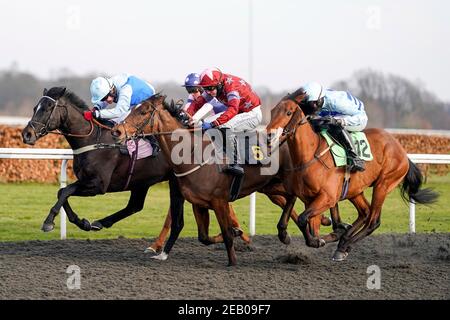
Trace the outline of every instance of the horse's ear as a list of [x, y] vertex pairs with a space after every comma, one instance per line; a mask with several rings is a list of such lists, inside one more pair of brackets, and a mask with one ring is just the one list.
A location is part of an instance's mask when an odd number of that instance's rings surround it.
[[45, 88], [44, 87], [43, 94], [41, 95], [46, 96], [48, 91], [46, 88]]

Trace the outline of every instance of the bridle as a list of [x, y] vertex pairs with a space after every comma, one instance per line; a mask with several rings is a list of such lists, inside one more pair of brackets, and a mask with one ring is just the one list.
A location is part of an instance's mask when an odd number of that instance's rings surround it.
[[[40, 105], [44, 99], [48, 99], [52, 101], [54, 105], [50, 114], [50, 115], [47, 120], [46, 123], [41, 122], [31, 119], [29, 122], [30, 127], [35, 131], [36, 137], [37, 138], [44, 136], [49, 133], [48, 126], [49, 123], [53, 115], [54, 111], [58, 105], [58, 101], [49, 96], [45, 95], [43, 96], [42, 96], [38, 103], [38, 106], [41, 106]], [[39, 125], [39, 129], [38, 131], [36, 125]], [[39, 107], [38, 110], [36, 110], [36, 113], [39, 109]]]
[[295, 110], [293, 115], [291, 119], [284, 129], [283, 128], [282, 136], [286, 136], [286, 138], [290, 136], [291, 135], [295, 134], [297, 127], [301, 126], [307, 123], [311, 116], [310, 115], [306, 115], [302, 117], [299, 121], [294, 120], [296, 114], [300, 114], [304, 112], [302, 110], [300, 105], [295, 99], [291, 98], [289, 100], [293, 101], [297, 107], [298, 109]]
[[[50, 133], [53, 134], [63, 135], [65, 136], [81, 138], [90, 136], [94, 129], [94, 123], [100, 127], [111, 130], [110, 128], [100, 123], [94, 119], [89, 121], [90, 123], [90, 129], [89, 133], [85, 134], [81, 134], [65, 133], [58, 130], [52, 131], [48, 129], [49, 124], [55, 111], [57, 107], [62, 107], [66, 108], [66, 105], [59, 105], [59, 99], [55, 99], [49, 96], [45, 95], [39, 100], [38, 107], [42, 103], [43, 99], [47, 99], [55, 103], [50, 114], [50, 115], [45, 123], [37, 121], [32, 119], [29, 122], [29, 126], [34, 130], [37, 139], [38, 139]], [[80, 114], [82, 112], [75, 108]]]

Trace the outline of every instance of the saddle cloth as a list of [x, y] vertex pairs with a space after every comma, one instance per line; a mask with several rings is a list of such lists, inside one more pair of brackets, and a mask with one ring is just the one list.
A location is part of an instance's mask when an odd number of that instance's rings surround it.
[[[153, 153], [153, 148], [151, 144], [148, 140], [144, 139], [139, 139], [137, 140], [138, 146], [138, 152], [136, 160], [142, 159], [151, 156]], [[130, 156], [131, 158], [133, 153], [136, 149], [136, 142], [132, 140], [128, 140], [126, 144], [128, 144], [127, 145], [128, 152]]]
[[[361, 159], [365, 161], [369, 161], [373, 160], [373, 157], [368, 140], [364, 132], [350, 132], [357, 154]], [[320, 131], [320, 133], [326, 140], [329, 145], [333, 144], [331, 148], [331, 152], [333, 156], [336, 167], [344, 166], [347, 165], [347, 158], [346, 154], [345, 149], [338, 144], [331, 138], [326, 129]]]

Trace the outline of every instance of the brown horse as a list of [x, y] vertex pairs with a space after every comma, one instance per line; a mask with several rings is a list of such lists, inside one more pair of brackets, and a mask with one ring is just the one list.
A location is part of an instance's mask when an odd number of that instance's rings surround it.
[[[298, 224], [304, 236], [308, 246], [319, 247], [325, 243], [320, 238], [319, 230], [321, 214], [327, 209], [336, 205], [340, 199], [342, 192], [345, 169], [334, 166], [334, 162], [330, 151], [324, 152], [327, 148], [326, 142], [313, 129], [309, 121], [310, 116], [305, 114], [300, 104], [305, 96], [301, 89], [283, 98], [271, 112], [271, 121], [267, 127], [268, 131], [283, 128], [283, 138], [287, 139], [293, 164], [293, 169], [289, 178], [285, 180], [285, 186], [288, 192], [295, 194], [305, 203], [305, 211], [300, 214]], [[437, 199], [438, 194], [428, 189], [420, 189], [422, 182], [422, 175], [419, 169], [408, 159], [407, 154], [400, 144], [392, 135], [381, 129], [367, 129], [365, 131], [374, 157], [373, 161], [367, 162], [365, 172], [352, 172], [348, 192], [346, 196], [358, 210], [358, 217], [351, 228], [341, 238], [333, 259], [339, 261], [344, 260], [353, 244], [370, 234], [379, 227], [382, 207], [388, 193], [403, 181], [401, 189], [403, 199], [422, 204], [432, 203]], [[373, 194], [371, 203], [364, 197], [364, 190], [373, 186]], [[283, 212], [279, 223], [286, 226], [287, 218]]]
[[[159, 141], [162, 150], [176, 173], [185, 175], [178, 178], [182, 194], [190, 202], [201, 207], [213, 209], [219, 223], [228, 255], [229, 265], [236, 265], [236, 258], [233, 243], [233, 231], [230, 224], [229, 191], [232, 180], [230, 176], [219, 172], [215, 164], [203, 163], [199, 165], [182, 163], [177, 165], [171, 157], [172, 151], [178, 142], [172, 140], [170, 134], [178, 129], [184, 129], [183, 125], [176, 119], [179, 112], [175, 107], [167, 104], [164, 96], [155, 95], [133, 110], [123, 123], [114, 127], [112, 133], [116, 136], [118, 141], [122, 142], [131, 136], [137, 136], [143, 133], [156, 135]], [[271, 201], [283, 208], [287, 217], [291, 216], [297, 222], [297, 217], [293, 209], [296, 197], [292, 196], [288, 197], [279, 176], [261, 175], [261, 166], [251, 165], [245, 165], [245, 174], [244, 181], [239, 194], [239, 198], [246, 196], [256, 191], [265, 193]], [[280, 166], [290, 166], [289, 152], [286, 146], [280, 149]], [[203, 141], [203, 148], [210, 145], [210, 141]], [[188, 136], [192, 136], [188, 129], [183, 132]], [[201, 226], [199, 224], [199, 234], [208, 230], [200, 230]]]

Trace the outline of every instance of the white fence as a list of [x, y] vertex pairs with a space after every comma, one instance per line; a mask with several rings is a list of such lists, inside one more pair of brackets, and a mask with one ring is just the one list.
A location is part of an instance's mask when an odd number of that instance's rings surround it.
[[[23, 148], [0, 148], [0, 159], [45, 159], [62, 160], [60, 180], [60, 187], [62, 188], [66, 186], [67, 182], [67, 161], [73, 158], [73, 153], [71, 149], [45, 149]], [[408, 156], [414, 163], [433, 164], [450, 164], [450, 155], [440, 154], [408, 154]], [[256, 230], [255, 226], [256, 220], [255, 218], [256, 196], [254, 192], [250, 197], [249, 228], [249, 232], [252, 236], [256, 234]], [[409, 226], [410, 233], [415, 233], [415, 206], [413, 202], [410, 205]], [[61, 228], [61, 239], [66, 239], [66, 213], [62, 207], [60, 212]]]

